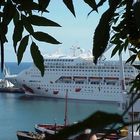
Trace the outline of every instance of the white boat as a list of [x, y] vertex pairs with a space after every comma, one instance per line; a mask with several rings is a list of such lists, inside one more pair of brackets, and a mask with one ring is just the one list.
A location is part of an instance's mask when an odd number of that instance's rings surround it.
[[45, 140], [45, 135], [44, 134], [40, 134], [32, 132], [26, 131], [17, 131], [17, 136], [18, 140]]
[[40, 134], [44, 133], [48, 136], [54, 135], [54, 134], [59, 132], [61, 130], [65, 128], [65, 126], [64, 125], [56, 124], [57, 125], [53, 124], [36, 124], [35, 127], [35, 131]]
[[[136, 74], [136, 70], [128, 64], [124, 63], [122, 64], [120, 61], [108, 61], [104, 60], [104, 61], [100, 60], [96, 66], [93, 62], [93, 57], [77, 56], [68, 56], [57, 55], [53, 56], [44, 56], [45, 73], [43, 77], [41, 76], [40, 72], [34, 64], [29, 68], [23, 71], [17, 75], [9, 75], [4, 77], [15, 85], [23, 88], [26, 94], [34, 96], [39, 96], [55, 98], [65, 98], [66, 89], [68, 90], [69, 96], [68, 94], [69, 99], [83, 100], [108, 101], [112, 102], [123, 103], [124, 101], [126, 89], [129, 89], [130, 85], [130, 82]], [[124, 66], [122, 70], [122, 65]]]
[[4, 79], [0, 79], [0, 88], [10, 88], [15, 86], [10, 82], [9, 81]]

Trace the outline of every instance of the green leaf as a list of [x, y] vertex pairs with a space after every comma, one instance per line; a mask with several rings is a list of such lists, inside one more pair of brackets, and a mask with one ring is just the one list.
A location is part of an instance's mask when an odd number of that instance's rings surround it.
[[[0, 6], [3, 6], [5, 5], [5, 0], [0, 0]], [[0, 7], [0, 8], [1, 8], [2, 7]]]
[[33, 42], [32, 42], [30, 50], [31, 50], [31, 53], [34, 63], [39, 70], [41, 71], [41, 74], [43, 77], [44, 73], [44, 60], [39, 50], [37, 45]]
[[120, 28], [117, 26], [116, 28], [115, 26], [111, 28], [116, 32], [120, 32]]
[[123, 45], [124, 47], [125, 52], [126, 51], [129, 43], [127, 38], [126, 40], [125, 38], [125, 41]]
[[120, 47], [120, 45], [116, 45], [116, 46], [113, 50], [111, 56], [112, 57], [116, 54]]
[[17, 55], [18, 63], [19, 65], [21, 61], [24, 53], [28, 44], [29, 36], [28, 34], [26, 37], [25, 35], [24, 39], [23, 37], [19, 45]]
[[3, 10], [3, 23], [7, 24], [8, 25], [11, 21], [15, 14], [16, 10], [15, 6], [10, 2], [8, 1], [4, 7]]
[[120, 35], [118, 36], [114, 36], [116, 37], [112, 40], [111, 41], [112, 44], [117, 44], [115, 45], [120, 44], [122, 43], [122, 42], [119, 37], [120, 37]]
[[8, 30], [8, 28], [7, 24], [1, 23], [0, 24], [0, 35], [6, 35]]
[[32, 26], [29, 20], [28, 21], [28, 17], [27, 17], [23, 15], [22, 14], [21, 19], [26, 30], [31, 34], [33, 34], [34, 31]]
[[1, 61], [1, 72], [3, 72], [4, 64], [4, 43], [1, 39], [0, 41], [1, 42], [0, 46], [1, 44], [0, 48], [1, 46], [0, 52], [1, 50], [1, 57], [0, 55]]
[[137, 54], [137, 52], [136, 48], [129, 48], [130, 52], [131, 50], [132, 52]]
[[128, 32], [126, 31], [129, 29], [125, 28], [121, 30], [120, 33], [120, 38], [122, 39], [126, 39], [127, 37]]
[[136, 69], [140, 70], [140, 65], [133, 65]]
[[96, 28], [94, 35], [93, 44], [93, 49], [94, 63], [97, 63], [98, 58], [102, 55], [105, 50], [109, 40], [110, 32], [109, 34], [110, 29], [110, 25], [109, 23], [110, 19], [110, 15], [108, 9], [102, 16], [98, 25]]
[[120, 34], [118, 33], [113, 33], [115, 34], [111, 37], [111, 41], [115, 39], [116, 38], [120, 39], [118, 38], [120, 38]]
[[0, 23], [0, 33], [1, 37], [0, 38], [2, 43], [8, 42], [6, 36], [8, 29], [8, 25], [4, 23]]
[[93, 49], [94, 63], [96, 64], [98, 59], [104, 52], [108, 44], [108, 43], [110, 36], [110, 28], [112, 24], [111, 19], [112, 21], [112, 17], [113, 17], [118, 4], [119, 4], [121, 0], [117, 0], [119, 1], [115, 1], [111, 3], [110, 4], [110, 8], [109, 6], [108, 10], [105, 11], [100, 19], [100, 21], [97, 27], [96, 28], [94, 35], [93, 42]]
[[34, 25], [41, 26], [55, 26], [62, 27], [60, 25], [55, 22], [52, 21], [44, 17], [41, 17], [36, 15], [32, 15], [28, 17], [29, 22]]
[[20, 4], [20, 0], [11, 0], [16, 4]]
[[91, 8], [97, 12], [98, 12], [97, 5], [95, 0], [84, 0], [84, 2], [88, 4]]
[[132, 55], [126, 62], [126, 63], [131, 62], [131, 64], [134, 62], [137, 56], [138, 55]]
[[118, 51], [119, 54], [120, 56], [123, 50], [123, 45], [120, 45], [119, 49], [119, 53]]
[[19, 20], [15, 25], [14, 29], [13, 38], [13, 44], [15, 52], [16, 52], [16, 48], [18, 41], [20, 41], [22, 37], [23, 29], [23, 25], [21, 20]]
[[103, 5], [107, 0], [100, 0], [98, 4], [97, 3], [97, 7], [99, 7]]
[[3, 13], [1, 11], [0, 13], [0, 17], [3, 17]]
[[38, 0], [39, 5], [39, 9], [42, 11], [46, 10], [46, 9], [48, 6], [50, 2], [50, 0]]
[[33, 37], [39, 41], [41, 41], [53, 44], [61, 44], [61, 43], [51, 36], [49, 34], [41, 32], [35, 32], [31, 35], [33, 35]]
[[133, 8], [134, 6], [134, 13], [136, 21], [137, 26], [139, 29], [140, 31], [140, 2], [138, 1], [134, 4]]
[[14, 25], [16, 25], [16, 24], [19, 20], [20, 19], [19, 12], [16, 10], [15, 14], [13, 18]]
[[66, 6], [71, 12], [76, 18], [74, 7], [73, 4], [73, 1], [71, 0], [63, 0], [63, 1]]
[[23, 1], [19, 2], [22, 3], [17, 6], [17, 7], [19, 11], [23, 11], [27, 14], [32, 14], [32, 11], [35, 10], [39, 10], [39, 4], [36, 3], [31, 1]]
[[116, 17], [114, 17], [113, 21], [115, 25], [119, 19], [119, 15], [118, 17], [114, 18]]

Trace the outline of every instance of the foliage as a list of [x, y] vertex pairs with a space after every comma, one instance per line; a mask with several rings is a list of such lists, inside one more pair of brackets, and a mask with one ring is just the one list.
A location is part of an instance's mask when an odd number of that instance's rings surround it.
[[[4, 57], [4, 49], [5, 43], [9, 41], [6, 36], [8, 29], [8, 24], [13, 24], [14, 28], [12, 38], [13, 36], [13, 45], [16, 55], [17, 53], [17, 58], [18, 64], [21, 62], [25, 51], [26, 51], [27, 46], [30, 46], [31, 53], [33, 60], [35, 64], [41, 72], [42, 77], [44, 74], [44, 64], [43, 66], [44, 61], [42, 56], [39, 50], [37, 43], [35, 43], [36, 40], [41, 41], [48, 43], [55, 44], [61, 44], [55, 38], [48, 34], [40, 31], [34, 31], [34, 27], [37, 26], [62, 27], [57, 23], [47, 18], [42, 14], [49, 12], [47, 8], [51, 0], [40, 0], [36, 1], [30, 0], [27, 1], [23, 0], [0, 0], [0, 36], [1, 58], [1, 68], [3, 71]], [[108, 2], [109, 7], [102, 15], [99, 22], [98, 26], [97, 26], [93, 36], [93, 52], [94, 60], [95, 64], [102, 55], [110, 42], [115, 46], [112, 52], [112, 57], [117, 53], [120, 55], [124, 49], [125, 52], [128, 47], [131, 53], [132, 51], [132, 56], [125, 62], [132, 64], [135, 68], [139, 70], [140, 69], [140, 65], [133, 64], [135, 62], [136, 58], [140, 59], [140, 2], [139, 0], [133, 1], [135, 0], [100, 0], [99, 2], [96, 0], [83, 0], [84, 3], [91, 7], [91, 10], [88, 15], [94, 11], [99, 12], [99, 7], [103, 6], [105, 2]], [[72, 129], [78, 128], [79, 131], [83, 130], [86, 127], [91, 127], [95, 129], [99, 127], [102, 128], [114, 122], [118, 123], [121, 119], [122, 126], [124, 123], [122, 120], [123, 116], [118, 116], [119, 120], [114, 120], [116, 115], [114, 114], [109, 114], [98, 112], [89, 117], [82, 123], [80, 123], [67, 130], [73, 133]], [[136, 99], [138, 99], [140, 90], [139, 85], [140, 81], [140, 77], [138, 74], [136, 78], [132, 83], [131, 92], [135, 92], [137, 94]], [[76, 17], [73, 0], [63, 0], [63, 2], [73, 15]], [[100, 118], [102, 121], [102, 117], [106, 117], [102, 124], [98, 123]], [[92, 127], [89, 122], [93, 121], [92, 116], [94, 120]], [[112, 119], [107, 119], [108, 117], [112, 117]], [[83, 123], [85, 125], [83, 128]]]
[[[39, 0], [34, 2], [33, 0], [24, 1], [20, 0], [1, 0], [0, 3], [0, 33], [1, 53], [1, 68], [3, 71], [4, 57], [4, 44], [8, 41], [6, 35], [8, 30], [8, 26], [9, 24], [13, 24], [14, 28], [13, 35], [13, 45], [15, 52], [17, 55], [18, 65], [21, 62], [25, 51], [28, 45], [29, 46], [30, 45], [32, 57], [33, 57], [34, 62], [40, 71], [42, 76], [44, 75], [44, 61], [42, 56], [39, 50], [37, 45], [35, 45], [34, 40], [42, 41], [47, 43], [56, 44], [60, 44], [60, 42], [55, 39], [55, 38], [48, 34], [40, 31], [36, 32], [34, 31], [34, 27], [37, 26], [48, 26], [53, 27], [53, 26], [57, 27], [61, 27], [59, 24], [47, 18], [42, 16], [42, 13], [48, 12], [46, 8], [49, 4], [50, 0]], [[37, 65], [39, 59], [40, 63], [38, 64]]]

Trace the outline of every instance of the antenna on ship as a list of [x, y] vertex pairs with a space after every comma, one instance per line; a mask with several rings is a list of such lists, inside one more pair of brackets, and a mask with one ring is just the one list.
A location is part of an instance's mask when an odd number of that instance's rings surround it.
[[72, 56], [75, 57], [76, 55], [76, 51], [78, 50], [82, 51], [79, 46], [74, 46], [74, 45], [70, 48], [72, 51]]

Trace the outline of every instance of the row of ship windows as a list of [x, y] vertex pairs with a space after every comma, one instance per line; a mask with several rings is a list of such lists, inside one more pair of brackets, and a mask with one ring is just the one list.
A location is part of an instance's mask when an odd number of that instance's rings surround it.
[[[106, 69], [116, 69], [114, 70], [119, 69], [119, 65], [118, 67], [110, 67], [112, 66], [108, 67], [103, 67], [92, 65], [88, 64], [90, 65], [83, 64], [79, 64], [72, 66], [72, 65], [57, 63], [52, 65], [49, 63], [44, 67], [47, 68], [81, 68], [94, 69], [99, 69], [97, 70]], [[126, 67], [123, 69], [128, 70], [134, 70], [130, 67]]]
[[44, 60], [47, 62], [48, 61], [54, 62], [52, 61], [56, 62], [54, 61], [61, 62], [59, 61], [68, 62], [73, 62], [75, 60], [71, 59], [48, 59]]
[[[105, 70], [98, 70], [100, 69], [96, 70], [86, 69], [82, 69], [76, 70], [78, 69], [74, 70], [76, 69], [45, 69], [48, 71], [82, 71], [86, 72], [84, 71], [89, 72], [120, 72], [120, 70], [115, 70], [109, 69], [110, 70], [103, 69]], [[128, 72], [129, 73], [134, 71], [132, 70], [128, 70], [123, 72], [126, 72], [124, 73]]]
[[80, 66], [82, 65], [73, 66], [59, 65], [48, 65], [44, 67], [49, 69], [52, 68], [56, 68], [54, 69], [59, 68], [68, 68], [69, 69], [70, 68], [75, 69], [80, 68], [81, 70], [81, 68], [85, 69], [89, 69], [100, 70], [107, 70], [105, 69], [113, 70], [120, 69], [118, 67], [116, 68], [108, 67], [100, 68], [96, 66], [97, 67], [93, 66]]
[[45, 69], [48, 71], [82, 71], [95, 72], [119, 72], [119, 70], [99, 70], [85, 69]]
[[[99, 77], [108, 76], [115, 76], [119, 77], [119, 74], [109, 73], [105, 74], [91, 73], [78, 73], [78, 76], [84, 76], [82, 75], [87, 76], [101, 76]], [[77, 75], [77, 73], [66, 73], [64, 74], [68, 76], [74, 75]], [[52, 74], [54, 75], [61, 75], [65, 73], [54, 73]], [[51, 74], [53, 73], [50, 73], [47, 74]]]
[[[30, 84], [28, 85], [36, 87], [39, 88], [37, 87], [44, 88], [49, 88], [47, 87], [52, 88], [54, 89], [55, 88], [75, 88], [74, 86], [61, 86], [57, 85], [59, 86], [54, 85], [50, 86], [46, 85], [38, 85], [34, 84]], [[120, 89], [119, 86], [115, 87], [105, 87], [97, 86], [93, 87], [81, 86], [81, 89], [87, 90], [88, 88], [88, 90], [91, 89], [100, 89], [98, 90], [102, 89], [106, 89], [110, 90], [115, 89]], [[63, 89], [61, 89], [61, 90], [62, 90]]]
[[[121, 84], [120, 83], [119, 81], [113, 82], [106, 82], [100, 81], [102, 82], [94, 81], [90, 82], [84, 81], [86, 82], [82, 81], [76, 81], [74, 82], [73, 83], [73, 84], [88, 84], [101, 85], [113, 85], [117, 86]], [[71, 81], [63, 81], [59, 82], [59, 81], [55, 83], [58, 83], [71, 84], [72, 84], [72, 83]], [[131, 83], [127, 82], [124, 84], [128, 85]]]
[[[99, 93], [101, 93], [98, 95], [102, 94], [107, 93], [112, 93], [113, 97], [114, 95], [118, 96], [117, 95], [116, 93], [120, 93], [120, 91], [118, 90], [113, 91], [115, 90], [110, 91], [112, 90], [108, 90], [104, 91], [106, 90], [100, 92], [98, 89], [98, 92], [97, 91], [95, 92], [96, 91], [94, 90], [84, 90], [84, 93], [80, 93], [80, 94], [85, 95], [89, 95], [93, 96], [98, 94], [92, 94], [88, 92], [90, 92], [96, 93], [96, 92]], [[64, 91], [65, 93], [66, 89], [57, 89], [60, 91]], [[71, 92], [75, 92], [73, 90], [69, 89], [68, 91]], [[51, 89], [49, 90], [53, 90], [55, 89]], [[45, 87], [44, 90], [46, 90]], [[77, 94], [78, 94], [78, 93], [77, 92]], [[109, 95], [110, 95], [111, 94], [109, 94]]]
[[[120, 65], [116, 66], [117, 65], [111, 66], [97, 66], [92, 64], [94, 63], [77, 63], [75, 67], [74, 65], [75, 68], [79, 66], [85, 66], [83, 67], [88, 66], [86, 67], [91, 68], [106, 69], [117, 69], [121, 66]], [[48, 66], [49, 64], [50, 67], [59, 66], [57, 65], [62, 66], [69, 64], [67, 63], [59, 63], [60, 62], [71, 62], [75, 60], [70, 59], [66, 60], [68, 59], [65, 60], [61, 59], [59, 61], [56, 59], [53, 60], [49, 60], [47, 61], [52, 61], [54, 62], [50, 63], [45, 64]], [[129, 69], [132, 67], [128, 66], [125, 66], [125, 69]], [[72, 66], [68, 66], [66, 67], [70, 67]], [[57, 64], [56, 61], [58, 62]]]
[[[120, 75], [121, 74], [116, 74], [112, 73], [106, 74], [107, 73], [104, 74], [94, 73], [95, 74], [93, 75], [93, 73], [88, 73], [89, 74], [85, 73], [84, 72], [84, 76], [100, 76], [101, 77], [110, 76], [114, 76], [119, 77]], [[40, 78], [40, 73], [32, 75], [30, 72], [30, 76], [33, 78]], [[76, 75], [78, 74], [76, 73], [71, 73], [73, 74], [69, 73], [65, 73], [67, 76]], [[58, 75], [59, 74], [60, 75], [65, 74], [63, 73], [53, 73], [54, 74], [52, 75]], [[83, 73], [79, 73], [78, 76], [83, 76]], [[130, 77], [130, 75], [128, 75], [126, 76]], [[47, 73], [49, 74], [53, 74], [52, 73], [51, 73]]]
[[[114, 76], [119, 77], [120, 75], [120, 73], [95, 73], [94, 71], [94, 76], [102, 76], [100, 77], [105, 76]], [[39, 73], [28, 73], [30, 76], [35, 78], [39, 78], [41, 74]], [[73, 75], [77, 75], [77, 73], [65, 73], [68, 77], [69, 76]], [[93, 73], [84, 73], [85, 76], [89, 76], [89, 75], [93, 76]], [[57, 75], [60, 74], [58, 75], [65, 74], [62, 72], [63, 73], [58, 72], [60, 73], [55, 72], [57, 73], [53, 73], [53, 74], [53, 75]], [[78, 75], [80, 76], [84, 74], [83, 73], [79, 73]], [[129, 75], [125, 75], [129, 77], [131, 76]], [[48, 74], [52, 74], [52, 73], [49, 73], [48, 71]], [[84, 72], [83, 70], [82, 72]]]
[[[119, 74], [112, 74], [114, 73], [110, 74], [112, 73], [106, 74], [101, 74], [99, 75], [98, 73], [94, 73], [94, 74], [95, 75], [91, 74], [84, 73], [84, 76], [91, 76], [89, 75], [94, 76], [102, 76], [100, 77], [107, 76], [114, 76], [119, 77]], [[39, 78], [40, 76], [40, 74], [36, 75], [31, 75], [32, 78]], [[60, 75], [65, 73], [53, 73], [54, 74], [52, 75], [58, 75], [59, 74]], [[66, 73], [67, 76], [71, 76], [72, 74], [70, 73]], [[83, 76], [83, 73], [79, 73], [78, 76]], [[72, 73], [74, 74], [72, 75], [77, 75], [77, 73]], [[49, 74], [53, 74], [52, 73], [51, 73], [47, 73]]]
[[[66, 66], [60, 67], [61, 66], [57, 67], [45, 67], [45, 70], [50, 71], [86, 71], [91, 72], [89, 71], [94, 72], [96, 71], [101, 72], [111, 72], [109, 71], [114, 72], [120, 72], [120, 71], [117, 67], [116, 69], [102, 68], [103, 69], [96, 68], [90, 67], [92, 68], [86, 67], [80, 67], [70, 66], [64, 67]], [[35, 73], [38, 73], [39, 71], [35, 69], [30, 69], [32, 70], [25, 73], [33, 73], [31, 72]], [[124, 72], [134, 72], [133, 69], [132, 69], [128, 68], [130, 69], [125, 69]], [[78, 70], [74, 68], [76, 68], [81, 68]], [[84, 69], [81, 69], [82, 68]]]
[[106, 85], [104, 84], [109, 85], [116, 85], [117, 84], [118, 86], [119, 82], [120, 81], [114, 82], [103, 82], [105, 83], [96, 81], [89, 82], [85, 81], [72, 81], [74, 82], [70, 81], [61, 81], [59, 82], [59, 81], [55, 83], [58, 83], [71, 84], [73, 83], [74, 84], [89, 84], [100, 85], [98, 84], [102, 85]]

